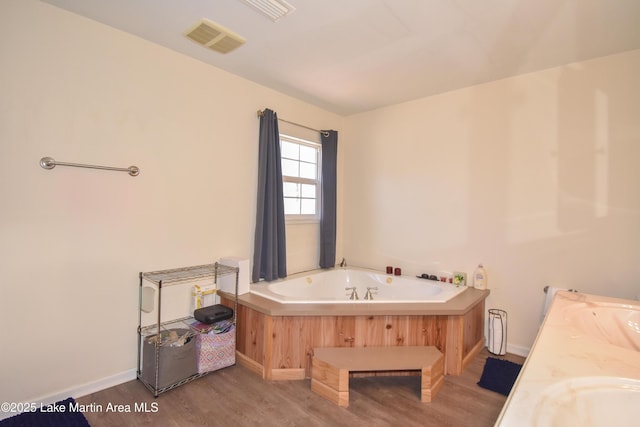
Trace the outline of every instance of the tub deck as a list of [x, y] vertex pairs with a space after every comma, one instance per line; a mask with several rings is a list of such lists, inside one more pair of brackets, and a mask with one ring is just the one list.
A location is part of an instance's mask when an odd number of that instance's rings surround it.
[[[266, 379], [273, 380], [302, 379], [311, 377], [311, 360], [314, 348], [331, 347], [418, 346], [434, 346], [444, 354], [445, 374], [460, 375], [467, 364], [484, 346], [484, 302], [489, 294], [488, 290], [468, 289], [446, 303], [397, 303], [319, 304], [282, 304], [250, 293], [238, 296], [237, 317], [237, 361]], [[233, 296], [220, 292], [222, 304], [233, 306]]]
[[[484, 301], [489, 294], [490, 290], [481, 290], [470, 288], [445, 303], [369, 303], [361, 301], [353, 304], [338, 303], [334, 304], [325, 303], [319, 304], [302, 303], [298, 304], [283, 304], [254, 294], [248, 293], [238, 296], [238, 303], [244, 306], [271, 316], [301, 316], [334, 315], [350, 316], [355, 315], [422, 315], [426, 313], [436, 315], [463, 315], [476, 305], [480, 300]], [[233, 295], [220, 292], [221, 296], [233, 299]]]
[[[250, 288], [253, 294], [285, 304], [332, 304], [341, 303], [350, 305], [364, 303], [395, 303], [442, 303], [453, 298], [468, 288], [464, 286], [455, 286], [449, 283], [438, 281], [426, 280], [409, 276], [395, 276], [385, 275], [373, 270], [358, 268], [319, 270], [297, 273], [284, 279], [268, 283], [252, 284]], [[356, 287], [361, 299], [357, 301], [350, 300], [348, 290]], [[366, 299], [366, 291], [369, 287], [375, 289], [371, 300]]]

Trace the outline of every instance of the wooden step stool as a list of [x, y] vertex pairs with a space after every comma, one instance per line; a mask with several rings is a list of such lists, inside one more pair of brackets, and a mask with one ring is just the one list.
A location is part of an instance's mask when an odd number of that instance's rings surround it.
[[442, 353], [434, 346], [397, 346], [393, 347], [337, 347], [315, 348], [312, 360], [312, 370], [311, 389], [315, 392], [340, 406], [349, 407], [349, 372], [361, 372], [421, 370], [421, 402], [430, 402], [435, 396], [443, 385], [444, 361]]

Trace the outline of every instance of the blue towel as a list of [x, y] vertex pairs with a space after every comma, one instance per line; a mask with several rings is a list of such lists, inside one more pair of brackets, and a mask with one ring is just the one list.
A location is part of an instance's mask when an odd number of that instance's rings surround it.
[[482, 375], [479, 382], [477, 383], [479, 386], [504, 395], [507, 396], [511, 390], [520, 372], [522, 365], [510, 361], [489, 357], [486, 360]]

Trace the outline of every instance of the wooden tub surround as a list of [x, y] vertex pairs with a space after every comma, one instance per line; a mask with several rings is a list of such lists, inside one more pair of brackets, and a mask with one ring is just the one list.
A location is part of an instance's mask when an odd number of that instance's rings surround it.
[[[372, 303], [336, 304], [283, 304], [249, 293], [239, 296], [237, 308], [237, 363], [244, 365], [267, 380], [287, 380], [311, 378], [312, 359], [315, 349], [330, 347], [390, 347], [433, 346], [444, 355], [444, 375], [460, 375], [468, 363], [484, 346], [484, 332], [485, 300], [490, 291], [470, 288], [446, 303], [418, 303], [400, 304]], [[233, 306], [233, 296], [220, 292], [222, 304]]]
[[395, 346], [391, 347], [331, 347], [314, 349], [314, 354], [312, 358], [312, 369], [311, 390], [340, 406], [349, 407], [349, 372], [366, 372], [419, 370], [421, 375], [421, 402], [431, 402], [443, 385], [444, 361], [442, 353], [432, 346]]

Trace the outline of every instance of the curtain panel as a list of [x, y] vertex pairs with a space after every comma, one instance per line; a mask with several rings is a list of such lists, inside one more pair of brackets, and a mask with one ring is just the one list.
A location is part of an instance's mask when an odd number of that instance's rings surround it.
[[336, 130], [321, 131], [322, 155], [322, 174], [321, 178], [322, 186], [322, 201], [320, 225], [320, 251], [319, 264], [321, 268], [330, 268], [335, 266], [336, 256], [336, 236], [337, 164], [337, 146], [338, 134]]
[[261, 279], [269, 281], [287, 277], [286, 259], [286, 239], [282, 172], [278, 122], [277, 115], [273, 110], [265, 109], [260, 117], [257, 205], [252, 276], [252, 282], [257, 282]]

